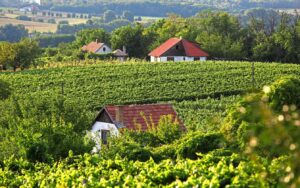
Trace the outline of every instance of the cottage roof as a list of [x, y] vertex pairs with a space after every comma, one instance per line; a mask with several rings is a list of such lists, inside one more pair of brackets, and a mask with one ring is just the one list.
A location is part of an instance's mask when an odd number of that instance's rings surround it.
[[99, 43], [96, 41], [92, 42], [87, 45], [84, 45], [82, 48], [83, 52], [84, 51], [95, 53], [102, 47], [104, 46], [104, 43]]
[[136, 126], [137, 124], [141, 126], [140, 128], [144, 131], [148, 129], [147, 123], [146, 123], [144, 118], [146, 118], [149, 123], [151, 122], [150, 118], [154, 124], [155, 125], [157, 125], [162, 115], [172, 115], [173, 121], [178, 120], [181, 129], [185, 130], [185, 126], [184, 125], [177, 115], [176, 111], [174, 110], [172, 105], [170, 104], [145, 104], [143, 105], [124, 105], [120, 106], [110, 105], [105, 107], [103, 111], [103, 112], [107, 112], [109, 116], [112, 120], [113, 122], [121, 124], [128, 129], [137, 130], [139, 127]]
[[112, 53], [117, 57], [124, 57], [128, 56], [128, 54], [119, 49], [116, 50]]
[[161, 56], [169, 50], [176, 45], [180, 43], [183, 45], [185, 53], [186, 56], [193, 57], [206, 57], [209, 55], [201, 49], [196, 43], [183, 39], [175, 38], [171, 38], [155, 49], [150, 53], [149, 52], [149, 56], [159, 57]]

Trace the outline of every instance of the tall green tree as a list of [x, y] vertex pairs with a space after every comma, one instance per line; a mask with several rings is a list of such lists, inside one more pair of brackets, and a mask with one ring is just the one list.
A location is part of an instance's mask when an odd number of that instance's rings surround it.
[[246, 54], [245, 49], [244, 51], [243, 31], [237, 18], [228, 14], [224, 12], [203, 12], [192, 18], [193, 25], [195, 29], [198, 34], [196, 40], [201, 46], [205, 50], [212, 56], [215, 57], [229, 59], [241, 59], [245, 58]]
[[103, 17], [104, 21], [107, 23], [108, 23], [116, 19], [117, 17], [115, 12], [111, 10], [108, 10], [104, 12]]
[[103, 29], [85, 29], [87, 30], [82, 30], [76, 34], [76, 43], [78, 47], [82, 47], [82, 46], [87, 44], [93, 41], [99, 40], [97, 41], [105, 43], [108, 44], [110, 44], [110, 34]]
[[134, 25], [136, 26], [125, 26], [115, 30], [112, 34], [111, 39], [111, 44], [113, 49], [122, 49], [123, 46], [125, 46], [129, 55], [129, 56], [142, 58], [146, 56], [148, 52], [147, 47], [149, 44], [150, 46], [149, 41], [147, 38], [148, 37], [143, 34], [144, 32], [144, 27], [139, 24]]
[[132, 22], [134, 21], [134, 15], [129, 11], [124, 11], [122, 16], [124, 20], [125, 19], [126, 19]]

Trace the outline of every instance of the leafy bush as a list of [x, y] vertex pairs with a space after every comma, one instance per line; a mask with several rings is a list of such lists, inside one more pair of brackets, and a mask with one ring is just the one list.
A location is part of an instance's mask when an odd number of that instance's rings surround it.
[[177, 156], [176, 152], [177, 148], [175, 144], [170, 144], [168, 145], [163, 145], [159, 147], [153, 148], [152, 152], [153, 158], [156, 162], [157, 162], [167, 159], [176, 159], [177, 157]]
[[16, 19], [26, 21], [32, 21], [32, 18], [29, 17], [24, 15], [19, 15], [21, 16], [17, 16]]
[[4, 81], [0, 80], [0, 100], [6, 99], [11, 95], [11, 91], [12, 92], [10, 87], [8, 83]]
[[219, 133], [210, 133], [204, 134], [200, 132], [196, 132], [188, 134], [177, 143], [178, 145], [177, 154], [179, 158], [184, 158], [197, 159], [197, 153], [207, 153], [210, 151], [220, 148], [224, 145], [224, 142], [223, 135]]
[[137, 161], [145, 161], [149, 160], [151, 156], [151, 152], [147, 149], [134, 142], [122, 139], [122, 137], [120, 138], [113, 138], [110, 140], [108, 145], [102, 147], [100, 152], [101, 156], [105, 158], [106, 159], [111, 159], [116, 158], [114, 157], [118, 155], [122, 158], [127, 158], [128, 160]]
[[299, 78], [288, 76], [290, 77], [284, 77], [280, 79], [273, 83], [270, 87], [270, 92], [266, 94], [269, 98], [269, 100], [271, 108], [279, 112], [281, 112], [283, 108], [284, 105], [296, 105], [300, 110], [300, 80]]

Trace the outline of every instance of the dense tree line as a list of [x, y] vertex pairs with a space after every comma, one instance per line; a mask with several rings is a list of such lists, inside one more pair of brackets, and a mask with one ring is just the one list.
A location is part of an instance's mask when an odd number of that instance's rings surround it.
[[0, 41], [17, 42], [21, 40], [22, 38], [27, 37], [28, 37], [28, 31], [24, 26], [20, 25], [15, 25], [17, 26], [10, 24], [6, 24], [8, 25], [2, 26], [0, 28]]
[[201, 10], [209, 8], [212, 9], [220, 9], [233, 12], [237, 12], [240, 10], [259, 7], [264, 8], [277, 8], [282, 9], [287, 8], [292, 9], [300, 7], [300, 2], [296, 0], [268, 0], [264, 1], [260, 0], [253, 1], [249, 0], [232, 0], [228, 1], [220, 0], [205, 0], [183, 1], [178, 0], [160, 1], [149, 1], [145, 0], [129, 1], [123, 1], [121, 0], [112, 2], [105, 0], [86, 1], [76, 0], [70, 1], [66, 1], [62, 5], [61, 2], [62, 1], [48, 0], [47, 8], [51, 8], [55, 10], [72, 12], [96, 14], [103, 13], [108, 9], [120, 13], [124, 10], [130, 10], [134, 15], [145, 16], [165, 16], [169, 13], [175, 13], [184, 16], [192, 16]]
[[121, 27], [110, 33], [103, 30], [95, 29], [82, 31], [77, 34], [76, 45], [70, 45], [77, 48], [94, 40], [98, 39], [111, 45], [113, 49], [121, 48], [126, 45], [130, 57], [146, 58], [149, 52], [171, 37], [182, 37], [189, 40], [197, 42], [202, 48], [210, 54], [210, 58], [215, 59], [243, 60], [264, 61], [270, 62], [275, 61], [282, 62], [299, 63], [300, 45], [300, 24], [299, 17], [283, 13], [271, 12], [266, 12], [261, 16], [254, 15], [260, 10], [256, 10], [247, 14], [247, 16], [240, 18], [225, 12], [214, 12], [208, 11], [199, 13], [195, 16], [187, 18], [172, 14], [168, 18], [159, 20], [148, 27], [138, 24]]

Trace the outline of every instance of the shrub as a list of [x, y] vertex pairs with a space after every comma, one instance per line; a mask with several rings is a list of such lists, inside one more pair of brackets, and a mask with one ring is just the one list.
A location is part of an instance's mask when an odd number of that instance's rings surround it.
[[175, 159], [177, 158], [176, 151], [176, 145], [172, 144], [174, 145], [164, 145], [160, 147], [154, 148], [152, 151], [153, 159], [157, 162], [167, 159]]
[[59, 24], [62, 25], [68, 25], [69, 23], [69, 21], [67, 20], [63, 20], [59, 21]]
[[223, 135], [219, 133], [210, 133], [204, 134], [200, 132], [195, 132], [193, 133], [187, 134], [185, 137], [177, 142], [178, 143], [177, 156], [180, 158], [184, 158], [197, 159], [197, 153], [207, 153], [210, 151], [221, 148], [224, 143]]
[[129, 160], [138, 161], [136, 160], [141, 161], [143, 162], [149, 160], [151, 156], [151, 152], [146, 148], [142, 147], [138, 144], [131, 141], [127, 141], [121, 138], [112, 138], [109, 142], [109, 144], [101, 148], [101, 152], [100, 150], [102, 156], [107, 159], [111, 159], [116, 158], [114, 157], [118, 155], [122, 158], [126, 158]]
[[278, 112], [282, 111], [283, 106], [286, 105], [296, 105], [299, 109], [300, 107], [300, 79], [293, 77], [288, 76], [290, 77], [284, 77], [280, 79], [275, 82], [270, 87], [270, 92], [266, 94], [269, 98], [270, 105], [272, 109], [276, 110]]
[[55, 24], [56, 22], [56, 20], [54, 19], [49, 19], [48, 22], [49, 23]]
[[17, 20], [30, 21], [33, 19], [29, 17], [24, 15], [20, 15], [22, 16], [17, 16], [16, 18]]
[[172, 115], [167, 115], [161, 117], [157, 126], [153, 128], [152, 127], [152, 131], [163, 143], [168, 144], [173, 142], [181, 137], [182, 131], [180, 128], [179, 123], [176, 119], [174, 122]]
[[7, 99], [11, 94], [11, 89], [8, 83], [4, 81], [0, 80], [0, 100]]

